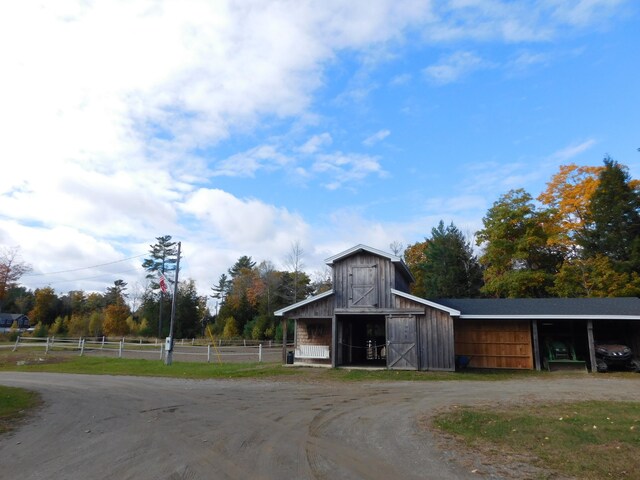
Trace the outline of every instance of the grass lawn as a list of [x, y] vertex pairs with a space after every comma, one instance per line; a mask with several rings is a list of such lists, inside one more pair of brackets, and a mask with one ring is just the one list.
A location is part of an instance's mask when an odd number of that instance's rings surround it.
[[279, 363], [259, 363], [255, 362], [235, 363], [173, 362], [172, 366], [166, 366], [161, 360], [135, 359], [122, 359], [110, 357], [80, 356], [76, 353], [55, 352], [46, 354], [40, 349], [22, 349], [16, 352], [9, 350], [0, 350], [0, 371], [20, 371], [146, 376], [172, 377], [198, 379], [243, 378], [264, 378], [271, 377], [301, 380], [354, 381], [440, 381], [463, 380], [473, 381], [504, 380], [545, 376], [546, 372], [522, 371], [491, 371], [487, 370], [456, 372], [430, 372], [350, 369], [344, 368], [336, 369], [284, 366]]
[[17, 422], [26, 414], [28, 410], [37, 406], [40, 402], [40, 398], [37, 393], [18, 388], [8, 387], [0, 385], [0, 434], [10, 431]]
[[577, 402], [491, 408], [460, 407], [440, 414], [432, 420], [432, 425], [437, 429], [454, 435], [457, 440], [466, 446], [496, 461], [514, 456], [524, 458], [539, 467], [582, 479], [622, 478], [639, 480], [640, 474], [640, 402], [585, 401]]

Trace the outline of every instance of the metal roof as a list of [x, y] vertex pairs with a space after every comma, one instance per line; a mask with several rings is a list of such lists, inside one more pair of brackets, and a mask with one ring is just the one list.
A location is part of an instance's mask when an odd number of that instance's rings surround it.
[[364, 251], [380, 257], [386, 258], [395, 264], [400, 266], [402, 271], [411, 281], [415, 281], [415, 279], [404, 261], [401, 257], [361, 244], [360, 244], [328, 258], [324, 261], [328, 265], [332, 265], [337, 261], [359, 252]]
[[458, 316], [462, 313], [458, 310], [439, 303], [435, 302], [403, 292], [395, 289], [391, 289], [392, 294], [414, 301], [420, 304], [429, 306], [440, 310], [448, 312], [451, 316]]
[[312, 303], [316, 301], [334, 294], [334, 290], [332, 289], [315, 296], [310, 297], [304, 300], [298, 302], [289, 306], [276, 311], [274, 313], [275, 316], [283, 316], [283, 314], [296, 309], [305, 305]]
[[441, 299], [433, 300], [434, 303], [440, 304], [460, 311], [460, 317], [469, 319], [478, 318], [528, 318], [532, 319], [559, 318], [571, 319], [575, 318], [612, 319], [620, 318], [640, 320], [640, 299], [636, 297], [607, 297], [605, 298], [529, 298], [507, 299]]

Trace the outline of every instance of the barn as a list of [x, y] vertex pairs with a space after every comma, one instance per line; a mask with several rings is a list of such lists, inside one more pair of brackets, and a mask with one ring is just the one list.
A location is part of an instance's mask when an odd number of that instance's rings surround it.
[[[317, 364], [335, 367], [348, 366], [366, 366], [410, 370], [454, 371], [457, 359], [466, 358], [474, 368], [542, 369], [544, 347], [551, 339], [563, 339], [575, 346], [576, 353], [593, 371], [595, 367], [594, 341], [624, 340], [636, 352], [640, 352], [640, 298], [458, 299], [424, 299], [409, 294], [409, 286], [414, 279], [405, 263], [400, 257], [363, 245], [358, 245], [325, 260], [333, 272], [333, 289], [276, 311], [286, 331], [286, 319], [294, 319], [294, 363], [299, 364]], [[283, 362], [287, 354], [283, 348]]]
[[414, 279], [402, 258], [362, 245], [358, 245], [326, 260], [333, 273], [333, 289], [275, 312], [276, 316], [295, 319], [295, 363], [326, 364], [334, 367], [364, 365], [386, 367], [390, 369], [455, 370], [453, 318], [460, 313], [456, 310], [409, 294], [409, 285]]

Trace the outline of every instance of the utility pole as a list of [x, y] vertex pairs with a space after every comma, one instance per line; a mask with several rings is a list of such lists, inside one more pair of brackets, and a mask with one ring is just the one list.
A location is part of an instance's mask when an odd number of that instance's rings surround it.
[[174, 329], [176, 308], [178, 289], [178, 282], [179, 270], [181, 251], [181, 242], [178, 242], [177, 260], [172, 303], [170, 325], [169, 337], [167, 339], [165, 365], [172, 365], [172, 360], [174, 341], [173, 337], [174, 333]]

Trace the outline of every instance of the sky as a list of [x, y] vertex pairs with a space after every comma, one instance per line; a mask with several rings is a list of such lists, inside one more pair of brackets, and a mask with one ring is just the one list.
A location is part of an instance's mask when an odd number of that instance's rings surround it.
[[158, 236], [169, 235], [182, 246], [181, 279], [192, 278], [204, 295], [242, 254], [284, 268], [293, 244], [301, 246], [305, 270], [312, 276], [324, 268], [324, 259], [360, 243], [388, 252], [393, 241], [406, 246], [425, 239], [440, 220], [453, 223], [471, 238], [494, 201], [511, 189], [523, 188], [536, 198], [562, 164], [601, 165], [605, 154], [626, 165], [634, 178], [640, 177], [640, 4], [631, 0], [499, 0], [227, 1], [223, 0], [25, 1], [0, 4], [0, 248], [18, 248], [22, 259], [34, 269], [20, 280], [29, 289], [51, 286], [60, 294], [72, 290], [103, 291], [119, 278], [127, 281], [131, 292], [145, 287], [141, 263]]

